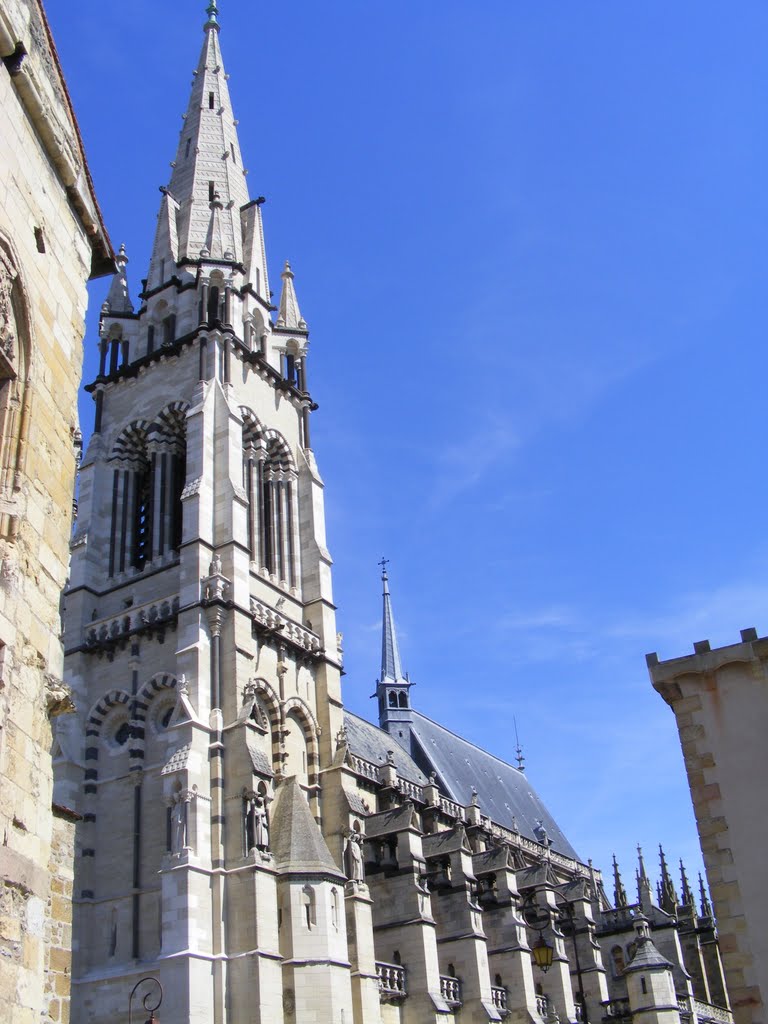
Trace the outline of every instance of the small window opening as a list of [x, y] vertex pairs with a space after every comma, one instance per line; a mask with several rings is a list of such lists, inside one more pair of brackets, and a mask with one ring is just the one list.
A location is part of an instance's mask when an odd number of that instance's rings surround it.
[[643, 994], [647, 994], [647, 985], [645, 977], [641, 977], [641, 989]]
[[114, 735], [114, 741], [118, 746], [122, 746], [126, 744], [130, 736], [130, 726], [128, 722], [123, 722], [116, 731]]
[[407, 703], [407, 694], [403, 691], [399, 696], [399, 708], [407, 708], [408, 704]]
[[397, 698], [397, 694], [391, 691], [388, 696], [389, 707], [396, 708], [398, 703]]
[[230, 144], [231, 155], [232, 159], [235, 164], [237, 164], [236, 152], [235, 151], [234, 143]]
[[215, 198], [215, 181], [209, 181], [208, 184], [209, 202], [213, 202]]
[[215, 97], [214, 92], [209, 92], [208, 101], [209, 109], [213, 110], [215, 105]]
[[494, 983], [496, 987], [503, 987], [501, 975], [496, 973], [495, 977], [495, 981]]
[[220, 312], [219, 308], [220, 304], [219, 291], [219, 287], [213, 286], [210, 289], [208, 298], [207, 321], [209, 325], [214, 325], [220, 321]]
[[190, 138], [186, 140], [185, 157], [186, 160], [189, 156], [190, 154], [191, 142], [191, 138]]
[[176, 325], [176, 319], [175, 314], [172, 314], [163, 319], [163, 345], [170, 345], [175, 341]]
[[44, 234], [42, 228], [38, 227], [34, 227], [34, 233], [37, 250], [40, 253], [46, 253], [46, 248]]
[[147, 354], [151, 354], [154, 350], [155, 330], [154, 325], [149, 325], [147, 333]]
[[161, 729], [168, 729], [174, 710], [173, 706], [169, 706], [159, 715], [158, 724]]

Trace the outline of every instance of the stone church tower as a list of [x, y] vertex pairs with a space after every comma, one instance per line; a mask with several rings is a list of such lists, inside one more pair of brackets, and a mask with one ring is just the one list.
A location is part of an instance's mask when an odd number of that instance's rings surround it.
[[[323, 510], [323, 487], [311, 449], [307, 326], [300, 313], [290, 266], [285, 264], [279, 310], [271, 306], [260, 198], [250, 199], [220, 45], [217, 5], [210, 3], [202, 49], [168, 187], [163, 189], [151, 262], [137, 306], [131, 301], [124, 251], [101, 315], [99, 375], [90, 388], [95, 400], [95, 428], [80, 470], [79, 517], [65, 602], [66, 671], [81, 718], [62, 727], [57, 772], [60, 797], [83, 813], [76, 883], [73, 1020], [123, 1020], [131, 984], [151, 966], [165, 987], [163, 1020], [205, 1022], [261, 1020], [277, 1024], [297, 1006], [308, 1020], [352, 1020], [352, 989], [346, 937], [341, 842], [332, 855], [318, 827], [325, 800], [318, 768], [332, 760], [331, 742], [341, 728], [340, 665]], [[305, 1011], [320, 999], [325, 1010], [316, 1018]]]

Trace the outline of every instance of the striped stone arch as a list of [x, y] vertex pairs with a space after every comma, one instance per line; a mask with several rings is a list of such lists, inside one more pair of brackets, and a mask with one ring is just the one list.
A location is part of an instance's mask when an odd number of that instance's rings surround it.
[[183, 444], [186, 436], [186, 414], [190, 404], [181, 400], [169, 404], [157, 415], [148, 432], [148, 441], [155, 441], [171, 445]]
[[101, 738], [101, 732], [105, 719], [114, 708], [122, 706], [129, 709], [131, 699], [129, 694], [124, 690], [113, 689], [98, 700], [87, 715], [85, 732], [86, 737], [85, 760], [86, 764], [84, 776], [86, 794], [95, 794], [98, 776], [99, 742]]
[[148, 435], [152, 425], [147, 420], [136, 420], [122, 429], [113, 446], [110, 460], [135, 460], [146, 461], [147, 456], [146, 449]]
[[279, 697], [273, 687], [264, 678], [255, 678], [250, 680], [250, 684], [255, 694], [260, 697], [267, 710], [271, 730], [273, 735], [279, 733], [281, 725], [281, 718]]
[[307, 747], [307, 770], [310, 777], [319, 770], [319, 738], [321, 730], [312, 711], [306, 702], [297, 695], [288, 699], [283, 706], [284, 722], [293, 711], [301, 724]]
[[177, 677], [170, 673], [157, 673], [140, 689], [136, 697], [134, 715], [132, 720], [133, 734], [132, 749], [131, 753], [133, 758], [143, 762], [145, 751], [146, 729], [147, 715], [152, 702], [159, 692], [166, 690], [175, 690], [177, 686]]
[[295, 461], [289, 445], [281, 433], [273, 428], [265, 428], [252, 409], [242, 405], [239, 410], [243, 420], [243, 443], [245, 448], [251, 443], [258, 447], [263, 446], [266, 451], [266, 462], [271, 473], [276, 476], [295, 477], [297, 473]]

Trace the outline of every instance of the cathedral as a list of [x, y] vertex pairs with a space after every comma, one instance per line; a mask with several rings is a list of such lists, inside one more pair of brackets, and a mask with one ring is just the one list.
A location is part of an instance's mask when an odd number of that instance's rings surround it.
[[95, 404], [93, 432], [80, 466], [79, 508], [64, 606], [65, 675], [79, 713], [58, 720], [54, 764], [58, 802], [80, 814], [75, 878], [71, 1020], [127, 1022], [130, 995], [138, 985], [133, 1021], [154, 1005], [163, 1024], [474, 1024], [492, 1021], [646, 1024], [730, 1023], [714, 919], [705, 890], [695, 894], [683, 872], [680, 895], [661, 854], [661, 883], [655, 887], [639, 853], [636, 894], [628, 895], [616, 864], [611, 885], [571, 847], [519, 764], [513, 767], [417, 712], [401, 662], [385, 564], [377, 726], [345, 711], [340, 693], [343, 661], [325, 532], [323, 486], [312, 442], [311, 358], [291, 266], [284, 263], [278, 307], [272, 305], [260, 199], [249, 195], [223, 56], [218, 6], [212, 1], [169, 184], [163, 189], [150, 265], [135, 301], [124, 249], [100, 316], [100, 372], [88, 387]]

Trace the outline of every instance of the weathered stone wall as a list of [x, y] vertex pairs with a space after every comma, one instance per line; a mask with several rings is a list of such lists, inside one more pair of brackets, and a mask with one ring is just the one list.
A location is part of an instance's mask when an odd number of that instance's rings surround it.
[[768, 836], [768, 801], [765, 784], [768, 756], [765, 738], [768, 725], [768, 639], [758, 639], [754, 630], [743, 630], [741, 643], [711, 651], [707, 641], [695, 644], [696, 654], [660, 663], [654, 654], [647, 658], [653, 685], [675, 712], [720, 939], [720, 947], [732, 1010], [737, 1024], [760, 1024], [765, 1021], [765, 1000], [768, 989], [768, 934], [765, 927], [768, 902], [764, 880], [764, 851]]
[[49, 714], [67, 711], [66, 693], [58, 682], [62, 671], [59, 604], [67, 573], [75, 465], [76, 401], [81, 371], [83, 322], [95, 249], [108, 258], [108, 243], [99, 222], [68, 100], [40, 5], [30, 0], [5, 0], [0, 9], [0, 301], [0, 778], [0, 993], [3, 1019], [18, 1024], [68, 1020], [72, 822], [52, 815], [52, 729]]

